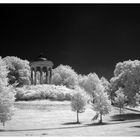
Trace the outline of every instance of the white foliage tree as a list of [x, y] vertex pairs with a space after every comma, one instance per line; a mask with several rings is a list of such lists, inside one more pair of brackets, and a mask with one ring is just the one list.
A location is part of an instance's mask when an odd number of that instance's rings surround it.
[[15, 100], [14, 95], [15, 92], [14, 91], [12, 88], [13, 87], [8, 86], [8, 81], [7, 76], [8, 72], [6, 68], [6, 65], [2, 59], [0, 57], [0, 120], [4, 127], [6, 121], [11, 119], [12, 114], [13, 116], [13, 112], [14, 100]]
[[115, 96], [114, 102], [117, 107], [119, 107], [120, 111], [120, 113], [121, 115], [122, 111], [126, 105], [127, 98], [124, 94], [124, 90], [121, 88], [120, 88], [115, 92], [116, 94], [116, 98]]
[[76, 112], [77, 113], [77, 123], [79, 123], [79, 114], [78, 116], [79, 113], [83, 113], [85, 111], [85, 107], [86, 105], [87, 99], [85, 95], [86, 95], [84, 90], [80, 89], [82, 88], [77, 88], [79, 89], [76, 89], [76, 92], [73, 96], [72, 100], [71, 101], [71, 105], [72, 111]]
[[105, 92], [107, 92], [108, 95], [110, 95], [110, 83], [105, 77], [101, 77], [101, 79], [100, 79], [103, 86], [104, 86]]
[[52, 83], [55, 85], [62, 85], [63, 83], [62, 84], [62, 79], [59, 73], [55, 73], [52, 77]]
[[0, 120], [3, 125], [4, 126], [5, 126], [5, 122], [11, 119], [11, 118], [14, 114], [14, 104], [13, 104], [15, 99], [13, 93], [15, 92], [11, 90], [11, 87], [6, 87], [1, 90], [4, 90], [0, 92]]
[[81, 76], [80, 75], [79, 82], [80, 87], [84, 88], [84, 89], [93, 99], [96, 87], [96, 85], [100, 83], [100, 80], [97, 74], [95, 73], [91, 73], [89, 74], [86, 76], [87, 75]]
[[69, 66], [67, 65], [61, 65], [63, 64], [60, 65], [56, 68], [53, 70], [52, 79], [52, 84], [59, 85], [64, 85], [69, 88], [75, 88], [73, 87], [77, 86], [78, 82], [78, 76], [76, 72]]
[[97, 120], [98, 116], [100, 116], [100, 123], [102, 123], [102, 116], [108, 114], [110, 111], [111, 107], [111, 103], [108, 97], [107, 92], [106, 92], [104, 87], [102, 83], [97, 74], [93, 73], [90, 73], [89, 75], [81, 77], [79, 80], [79, 85], [84, 88], [86, 92], [90, 95], [91, 99], [91, 103], [93, 107], [93, 109], [96, 113], [96, 116], [92, 119], [93, 121], [96, 117]]
[[140, 104], [140, 93], [136, 93], [135, 97], [134, 97], [136, 101], [137, 106], [139, 106]]
[[92, 104], [94, 112], [95, 110], [98, 115], [99, 113], [100, 118], [99, 122], [102, 123], [102, 116], [107, 115], [111, 110], [111, 102], [108, 97], [107, 93], [105, 91], [103, 86], [101, 85], [103, 84], [99, 84], [96, 86], [94, 99]]
[[136, 60], [133, 61], [129, 60], [130, 61], [126, 61], [117, 63], [114, 71], [114, 77], [109, 81], [111, 81], [112, 95], [112, 96], [116, 96], [114, 94], [120, 87], [124, 89], [124, 93], [127, 97], [128, 101], [128, 105], [132, 106], [136, 106], [136, 102], [135, 97], [136, 93], [139, 93], [140, 87], [140, 61]]
[[30, 70], [29, 61], [20, 59], [20, 58], [13, 56], [8, 56], [2, 59], [5, 61], [5, 62], [9, 71], [8, 76], [9, 82], [8, 80], [9, 84], [17, 85], [18, 86], [29, 85], [30, 83]]

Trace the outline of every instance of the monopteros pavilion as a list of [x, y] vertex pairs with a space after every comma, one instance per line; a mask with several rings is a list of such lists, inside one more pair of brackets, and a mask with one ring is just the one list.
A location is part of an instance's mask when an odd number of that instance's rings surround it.
[[51, 84], [52, 71], [53, 63], [53, 62], [48, 60], [42, 55], [40, 55], [40, 56], [35, 59], [35, 60], [30, 63], [31, 71], [31, 83], [32, 85], [41, 84]]

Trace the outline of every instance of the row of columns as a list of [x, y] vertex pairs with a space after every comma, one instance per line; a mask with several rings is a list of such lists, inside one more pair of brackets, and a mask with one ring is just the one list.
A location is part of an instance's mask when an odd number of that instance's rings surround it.
[[[38, 67], [32, 67], [31, 70], [31, 83], [32, 85], [41, 84], [51, 84], [52, 70], [52, 69], [50, 66], [49, 68], [45, 67], [41, 67], [37, 66]], [[37, 78], [38, 75], [36, 74], [39, 74], [39, 79], [37, 79], [38, 77]], [[37, 80], [39, 80], [38, 84], [37, 81]], [[43, 79], [45, 76], [45, 80]]]

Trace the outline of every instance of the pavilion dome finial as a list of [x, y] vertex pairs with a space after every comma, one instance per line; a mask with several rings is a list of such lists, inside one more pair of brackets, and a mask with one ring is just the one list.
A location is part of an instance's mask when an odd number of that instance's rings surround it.
[[42, 54], [44, 53], [40, 53], [40, 55], [33, 61], [47, 61], [47, 58]]

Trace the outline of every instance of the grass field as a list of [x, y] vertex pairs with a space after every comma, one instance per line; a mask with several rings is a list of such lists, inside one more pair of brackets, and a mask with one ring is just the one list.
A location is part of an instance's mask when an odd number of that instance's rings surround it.
[[[93, 122], [91, 120], [95, 113], [91, 108], [92, 107], [88, 106], [86, 112], [81, 114], [80, 113], [80, 118], [81, 124], [75, 124], [76, 120], [76, 113], [71, 111], [70, 104], [70, 102], [66, 101], [62, 102], [54, 101], [47, 101], [43, 100], [45, 101], [32, 101], [24, 102], [22, 101], [15, 103], [16, 108], [15, 115], [14, 115], [12, 120], [6, 123], [4, 130], [1, 124], [0, 127], [0, 136], [140, 136], [140, 112], [136, 112], [131, 110], [125, 110], [125, 114], [121, 115], [121, 116], [116, 114], [120, 111], [117, 110], [119, 109], [113, 108], [111, 113], [103, 118], [104, 120], [104, 124], [102, 125], [98, 125], [97, 121]], [[120, 120], [120, 119], [120, 118], [124, 120]]]

